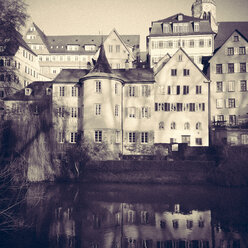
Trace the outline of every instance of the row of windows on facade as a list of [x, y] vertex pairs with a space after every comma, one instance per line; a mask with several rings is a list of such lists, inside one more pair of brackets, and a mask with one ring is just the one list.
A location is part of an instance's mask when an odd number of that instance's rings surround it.
[[34, 57], [31, 53], [27, 52], [24, 48], [23, 51], [23, 57], [24, 57], [31, 61], [34, 61]]
[[[183, 23], [179, 22], [181, 23], [175, 23], [169, 24], [171, 23], [165, 23], [162, 25], [163, 29], [163, 33], [172, 33], [170, 32], [177, 33], [186, 33], [191, 32], [192, 29], [195, 32], [199, 32], [200, 30], [200, 26], [199, 22], [187, 23], [189, 22]], [[184, 20], [183, 19], [183, 16], [180, 16], [179, 14], [178, 19], [180, 21]]]
[[[155, 247], [158, 248], [209, 248], [211, 245], [209, 241], [207, 240], [163, 240], [165, 241], [158, 240], [153, 242], [153, 240], [148, 238], [144, 240], [131, 237], [126, 237], [124, 240], [124, 248], [134, 248], [138, 247], [151, 248]], [[235, 241], [235, 246], [231, 246], [231, 242], [232, 241], [228, 240], [228, 246], [217, 246], [223, 248], [225, 247], [240, 248], [240, 242], [239, 240]], [[98, 243], [94, 243], [94, 245], [90, 247], [95, 248], [100, 248], [99, 244]]]
[[8, 66], [6, 67], [12, 66], [18, 69], [22, 68], [21, 67], [21, 66], [20, 62], [15, 61], [17, 60], [7, 59], [2, 59], [4, 58], [0, 59], [0, 64], [1, 68], [3, 66]]
[[63, 97], [68, 96], [70, 96], [75, 97], [80, 96], [80, 89], [79, 87], [71, 86], [73, 87], [65, 86], [60, 86], [59, 89], [59, 96]]
[[39, 56], [39, 61], [48, 61], [46, 62], [53, 61], [79, 61], [86, 62], [91, 61], [92, 57], [93, 56], [80, 55], [82, 56], [76, 55], [39, 55], [38, 58]]
[[[218, 116], [214, 117], [213, 123], [214, 125], [225, 124], [223, 123], [228, 124], [225, 122], [229, 122], [227, 123], [231, 126], [233, 126], [237, 125], [237, 117], [236, 115], [232, 115], [226, 116], [226, 119], [224, 115], [216, 115]], [[228, 120], [228, 121], [225, 121], [225, 119]]]
[[[186, 122], [183, 124], [184, 130], [190, 130], [191, 126], [189, 122]], [[195, 125], [195, 129], [198, 130], [202, 130], [202, 124], [201, 122], [197, 122]], [[159, 130], [163, 130], [165, 129], [165, 125], [163, 121], [162, 121], [160, 122], [159, 123], [159, 127], [158, 125]], [[173, 121], [170, 125], [170, 129], [176, 129], [177, 127], [176, 128], [176, 123], [174, 122]]]
[[[185, 85], [181, 86], [180, 85], [172, 86], [169, 85], [169, 86], [160, 85], [158, 88], [158, 93], [161, 95], [166, 95], [166, 92], [169, 95], [180, 95], [181, 93], [184, 95], [186, 95], [190, 94], [190, 87], [189, 85]], [[195, 94], [200, 95], [198, 94], [202, 94], [202, 86], [200, 85], [196, 85], [195, 88]], [[182, 92], [180, 91], [182, 90]]]
[[219, 109], [223, 109], [224, 107], [227, 108], [235, 108], [237, 107], [236, 104], [235, 98], [229, 98], [227, 99], [216, 99], [216, 108]]
[[226, 55], [230, 56], [237, 55], [245, 55], [246, 53], [246, 47], [227, 47], [226, 50]]
[[36, 71], [32, 69], [27, 66], [25, 66], [25, 73], [26, 73], [36, 78], [38, 78], [38, 72], [36, 72]]
[[200, 39], [198, 40], [194, 39], [188, 40], [181, 40], [183, 39], [164, 41], [152, 41], [152, 49], [156, 49], [175, 48], [181, 48], [179, 47], [186, 48], [205, 47], [211, 47], [212, 45], [212, 39], [210, 38], [208, 39]]
[[205, 103], [166, 103], [168, 102], [161, 103], [157, 103], [156, 101], [155, 106], [155, 111], [160, 111], [171, 112], [175, 111], [176, 112], [204, 112], [205, 110]]
[[220, 64], [216, 64], [216, 74], [233, 73], [246, 73], [247, 71], [246, 67], [247, 67], [245, 62], [241, 63], [236, 63]]
[[[224, 89], [226, 89], [227, 92], [235, 92], [235, 91], [237, 87], [236, 85], [237, 85], [235, 81], [231, 81], [225, 82], [226, 86], [227, 87], [224, 87], [224, 82], [220, 81], [219, 81], [217, 82], [216, 83], [216, 92], [219, 93], [224, 92]], [[239, 83], [239, 91], [242, 92], [246, 92], [247, 90], [247, 81], [245, 80], [240, 80]]]

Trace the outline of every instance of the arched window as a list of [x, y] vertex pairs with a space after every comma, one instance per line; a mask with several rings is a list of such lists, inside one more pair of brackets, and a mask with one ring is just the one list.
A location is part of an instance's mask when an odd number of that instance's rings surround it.
[[201, 122], [197, 122], [196, 124], [196, 128], [197, 130], [201, 130], [202, 129], [202, 125]]
[[0, 66], [4, 66], [4, 60], [2, 59], [0, 59]]
[[203, 19], [207, 19], [207, 16], [206, 12], [204, 12], [203, 17]]
[[159, 130], [163, 130], [164, 128], [164, 122], [162, 120], [159, 124]]
[[177, 123], [173, 122], [171, 124], [171, 129], [176, 129], [176, 124]]
[[187, 130], [191, 129], [190, 128], [190, 123], [188, 122], [187, 121], [184, 125], [184, 129]]
[[211, 17], [211, 12], [208, 12], [208, 19], [212, 18]]

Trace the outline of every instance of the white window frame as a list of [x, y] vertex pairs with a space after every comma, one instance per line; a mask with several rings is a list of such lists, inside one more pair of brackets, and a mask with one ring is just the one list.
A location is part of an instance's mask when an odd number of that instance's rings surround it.
[[102, 143], [102, 130], [95, 130], [95, 134], [94, 139], [95, 143]]
[[141, 132], [141, 144], [148, 144], [149, 140], [149, 136], [148, 132]]

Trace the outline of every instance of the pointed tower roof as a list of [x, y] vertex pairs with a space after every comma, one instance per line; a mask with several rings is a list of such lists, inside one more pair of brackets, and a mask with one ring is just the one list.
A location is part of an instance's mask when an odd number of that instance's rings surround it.
[[111, 66], [110, 66], [106, 56], [105, 51], [103, 44], [101, 44], [100, 48], [100, 52], [98, 58], [94, 67], [91, 71], [92, 72], [97, 72], [108, 73], [112, 73]]

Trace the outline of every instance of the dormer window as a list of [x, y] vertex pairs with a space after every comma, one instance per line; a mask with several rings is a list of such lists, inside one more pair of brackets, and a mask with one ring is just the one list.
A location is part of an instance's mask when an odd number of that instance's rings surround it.
[[163, 24], [163, 32], [165, 33], [169, 33], [170, 31], [169, 24]]
[[67, 50], [70, 51], [78, 51], [79, 49], [79, 45], [67, 45]]
[[25, 88], [25, 94], [26, 96], [30, 96], [32, 92], [32, 89], [30, 88]]
[[85, 51], [95, 51], [96, 50], [96, 46], [94, 45], [85, 45]]
[[0, 52], [3, 52], [4, 51], [6, 47], [4, 46], [0, 46]]
[[199, 32], [199, 23], [194, 23], [194, 32]]
[[178, 16], [178, 21], [183, 21], [183, 15], [181, 14], [179, 15]]
[[52, 89], [50, 88], [46, 88], [46, 95], [51, 95], [52, 91]]

